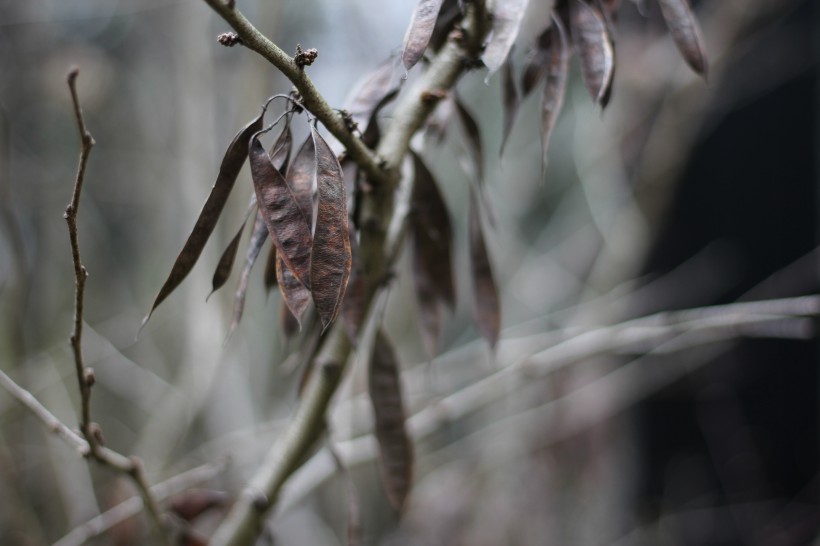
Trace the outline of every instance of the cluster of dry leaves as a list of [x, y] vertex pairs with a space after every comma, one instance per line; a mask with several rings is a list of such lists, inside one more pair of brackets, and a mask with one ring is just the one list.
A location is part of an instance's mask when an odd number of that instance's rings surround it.
[[[152, 311], [179, 285], [193, 267], [213, 231], [246, 158], [249, 162], [255, 191], [243, 223], [220, 258], [213, 277], [213, 291], [225, 285], [236, 258], [244, 226], [256, 210], [254, 226], [236, 293], [231, 332], [241, 319], [250, 272], [267, 237], [273, 242], [265, 267], [265, 289], [278, 285], [283, 301], [283, 332], [294, 336], [312, 302], [324, 332], [341, 311], [347, 332], [354, 342], [365, 310], [363, 278], [356, 247], [358, 229], [357, 200], [368, 184], [351, 160], [340, 161], [309, 118], [310, 134], [291, 160], [291, 120], [306, 110], [294, 97], [287, 98], [294, 106], [283, 114], [284, 128], [269, 151], [264, 149], [258, 138], [274, 126], [263, 129], [265, 111], [238, 132], [225, 153], [216, 181], [191, 233], [153, 304]], [[491, 74], [502, 68], [505, 118], [502, 148], [512, 128], [522, 96], [528, 95], [545, 79], [541, 103], [541, 131], [544, 163], [552, 130], [562, 107], [571, 54], [578, 56], [584, 82], [595, 103], [604, 109], [611, 95], [615, 65], [615, 35], [619, 0], [557, 0], [549, 25], [530, 48], [521, 71], [519, 92], [511, 52], [529, 1], [525, 0], [498, 0], [491, 9], [492, 30], [477, 66], [486, 66]], [[430, 356], [437, 354], [443, 311], [456, 305], [452, 260], [453, 231], [447, 206], [433, 174], [418, 154], [411, 151], [414, 179], [408, 226], [421, 337]], [[441, 138], [448, 116], [457, 118], [465, 133], [477, 181], [470, 190], [469, 237], [474, 317], [477, 329], [493, 348], [498, 340], [500, 325], [500, 301], [485, 241], [482, 217], [492, 217], [482, 195], [483, 161], [481, 137], [476, 120], [453, 93], [421, 99], [441, 101], [428, 127]], [[375, 413], [375, 432], [381, 448], [381, 469], [389, 501], [399, 511], [403, 505], [412, 481], [413, 450], [406, 432], [396, 356], [386, 335], [378, 333], [371, 360], [370, 393]], [[450, 40], [460, 40], [460, 24], [465, 2], [454, 0], [419, 0], [405, 36], [401, 59], [406, 71]], [[366, 78], [346, 110], [348, 125], [373, 149], [380, 140], [379, 114], [402, 90], [393, 81], [395, 63], [391, 58]], [[699, 30], [686, 0], [658, 0], [672, 37], [687, 63], [705, 78], [707, 67]]]

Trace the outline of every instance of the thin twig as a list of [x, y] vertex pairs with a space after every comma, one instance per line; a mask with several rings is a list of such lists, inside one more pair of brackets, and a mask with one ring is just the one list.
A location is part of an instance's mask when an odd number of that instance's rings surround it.
[[376, 181], [386, 180], [388, 175], [373, 152], [355, 135], [349, 130], [341, 114], [330, 106], [308, 76], [303, 66], [299, 66], [296, 61], [254, 27], [234, 5], [234, 2], [226, 2], [222, 0], [203, 0], [233, 28], [243, 45], [259, 54], [277, 68], [290, 80], [300, 93], [304, 106], [345, 146], [348, 156], [366, 171], [371, 180]]
[[[56, 542], [52, 546], [78, 546], [106, 532], [115, 526], [139, 514], [144, 505], [142, 496], [133, 496], [86, 522], [76, 527]], [[150, 491], [156, 500], [161, 501], [171, 496], [208, 481], [219, 475], [227, 465], [227, 459], [217, 463], [201, 465], [151, 486]]]
[[17, 384], [7, 375], [0, 370], [0, 385], [5, 389], [37, 418], [42, 422], [47, 430], [63, 440], [82, 455], [86, 457], [89, 453], [88, 442], [76, 432], [71, 429], [50, 412], [39, 400], [27, 390]]
[[79, 74], [79, 69], [75, 67], [69, 72], [67, 80], [72, 100], [75, 117], [81, 140], [81, 148], [78, 167], [71, 200], [65, 210], [64, 217], [67, 220], [75, 279], [74, 315], [73, 327], [70, 339], [81, 397], [81, 409], [80, 430], [87, 443], [87, 455], [104, 465], [130, 476], [139, 490], [150, 518], [155, 524], [164, 543], [169, 543], [159, 506], [152, 495], [140, 460], [135, 456], [128, 457], [103, 446], [102, 439], [102, 432], [99, 426], [91, 421], [91, 388], [96, 380], [93, 370], [84, 364], [82, 346], [84, 295], [88, 272], [82, 264], [78, 239], [77, 218], [89, 154], [95, 142], [86, 125], [76, 89], [76, 80]]

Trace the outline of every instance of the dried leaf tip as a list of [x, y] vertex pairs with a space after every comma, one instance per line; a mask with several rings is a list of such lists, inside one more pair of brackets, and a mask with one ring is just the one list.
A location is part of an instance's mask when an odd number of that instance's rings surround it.
[[315, 127], [311, 126], [311, 134], [315, 150], [318, 205], [316, 213], [309, 284], [315, 306], [325, 330], [333, 321], [339, 312], [351, 271], [352, 262], [345, 188], [341, 167], [335, 154], [318, 132]]
[[615, 68], [614, 59], [614, 48], [603, 16], [598, 9], [582, 0], [570, 0], [570, 22], [572, 38], [576, 50], [580, 56], [583, 80], [594, 101], [601, 106], [605, 107], [609, 97]]
[[708, 79], [708, 62], [704, 50], [700, 29], [688, 3], [687, 0], [659, 0], [661, 11], [671, 35], [677, 47], [685, 61], [694, 71], [705, 79]]
[[443, 0], [418, 0], [409, 25], [404, 38], [404, 44], [402, 54], [402, 61], [406, 70], [410, 70], [422, 57], [431, 39]]
[[473, 284], [473, 295], [474, 299], [473, 312], [473, 318], [477, 328], [494, 350], [499, 337], [501, 316], [500, 300], [497, 286], [493, 275], [480, 217], [479, 203], [472, 189], [470, 195], [469, 228], [469, 237], [471, 272]]

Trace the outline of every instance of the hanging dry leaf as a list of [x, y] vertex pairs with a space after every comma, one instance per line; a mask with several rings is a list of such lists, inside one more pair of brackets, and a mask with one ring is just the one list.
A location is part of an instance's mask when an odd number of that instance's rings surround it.
[[346, 206], [345, 186], [340, 165], [334, 153], [315, 128], [310, 127], [316, 153], [316, 175], [318, 194], [318, 207], [312, 252], [312, 263], [310, 273], [310, 284], [313, 301], [325, 330], [336, 317], [344, 295], [351, 269], [351, 254], [349, 238], [348, 216]]
[[168, 277], [159, 292], [148, 315], [142, 321], [144, 325], [158, 305], [177, 287], [193, 268], [214, 228], [234, 185], [246, 157], [248, 139], [262, 128], [264, 111], [258, 117], [249, 123], [237, 133], [227, 149], [222, 161], [218, 176], [191, 232], [175, 262]]
[[477, 176], [480, 183], [483, 179], [483, 156], [480, 132], [478, 126], [473, 117], [457, 97], [454, 100], [455, 108], [466, 134], [470, 151], [472, 155]]
[[312, 230], [312, 225], [314, 221], [314, 206], [313, 202], [315, 193], [315, 149], [313, 140], [309, 135], [302, 145], [287, 172], [286, 181], [304, 216]]
[[282, 300], [280, 308], [280, 327], [286, 339], [290, 339], [299, 333], [301, 327], [299, 321], [296, 319], [284, 300]]
[[357, 346], [359, 329], [363, 321], [366, 310], [366, 299], [364, 278], [359, 250], [355, 237], [351, 234], [350, 238], [351, 254], [351, 274], [342, 304], [341, 312], [346, 332], [353, 346]]
[[399, 87], [393, 83], [394, 78], [395, 66], [394, 58], [389, 58], [380, 65], [371, 73], [365, 76], [352, 95], [345, 102], [345, 108], [351, 115], [361, 132], [371, 116], [372, 112], [383, 98], [394, 89]]
[[502, 155], [515, 121], [520, 104], [520, 100], [516, 86], [513, 71], [512, 63], [509, 59], [504, 65], [502, 91], [504, 107], [504, 113], [503, 132], [499, 154]]
[[658, 0], [662, 14], [672, 37], [677, 47], [687, 64], [697, 73], [706, 78], [708, 77], [708, 62], [704, 52], [703, 43], [699, 27], [687, 0]]
[[243, 314], [246, 295], [251, 271], [254, 265], [264, 243], [268, 236], [268, 230], [261, 211], [257, 211], [253, 232], [246, 251], [246, 257], [245, 262], [237, 287], [235, 294], [233, 313], [232, 319], [229, 328], [228, 337], [235, 330], [241, 320]]
[[423, 342], [430, 358], [437, 354], [440, 334], [440, 308], [443, 303], [453, 309], [455, 305], [455, 294], [452, 271], [452, 230], [448, 211], [432, 174], [417, 155], [412, 153], [415, 172], [410, 220], [410, 231], [412, 244], [413, 276]]
[[284, 175], [287, 170], [292, 146], [292, 132], [290, 126], [290, 118], [286, 117], [285, 126], [277, 139], [272, 146], [269, 153], [272, 163], [277, 170], [279, 170], [280, 174]]
[[249, 152], [252, 177], [259, 207], [279, 256], [302, 283], [306, 286], [310, 287], [311, 241], [310, 226], [284, 178], [272, 164], [269, 156], [262, 147], [256, 134], [251, 140]]
[[442, 0], [418, 0], [404, 39], [402, 58], [405, 69], [410, 70], [422, 57], [432, 36], [436, 21], [442, 4]]
[[278, 285], [284, 302], [296, 320], [299, 329], [301, 329], [301, 320], [304, 312], [309, 306], [311, 299], [310, 291], [302, 285], [291, 271], [287, 267], [281, 259], [277, 259], [275, 270]]
[[434, 51], [438, 51], [443, 46], [451, 32], [455, 27], [462, 15], [462, 0], [444, 0], [440, 9], [435, 24], [428, 48]]
[[413, 473], [413, 448], [405, 427], [405, 411], [403, 406], [398, 366], [395, 354], [389, 341], [380, 331], [376, 338], [370, 365], [369, 382], [369, 392], [375, 415], [375, 433], [380, 450], [379, 467], [387, 498], [396, 512], [400, 512], [404, 504], [412, 483]]
[[522, 94], [524, 97], [528, 96], [546, 74], [548, 70], [549, 53], [552, 43], [555, 38], [553, 28], [553, 24], [544, 30], [538, 37], [534, 45], [530, 47], [526, 55], [522, 75], [521, 84]]
[[596, 7], [591, 6], [584, 0], [570, 0], [570, 22], [572, 38], [574, 46], [580, 57], [583, 77], [587, 89], [595, 102], [605, 108], [610, 93], [614, 72], [614, 49], [603, 17]]
[[546, 168], [548, 150], [552, 133], [557, 119], [562, 108], [566, 89], [570, 54], [569, 47], [564, 26], [559, 17], [554, 17], [551, 29], [550, 47], [548, 51], [547, 70], [547, 81], [543, 93], [541, 103], [542, 169]]
[[507, 58], [512, 47], [518, 35], [520, 28], [529, 0], [496, 0], [492, 9], [493, 20], [492, 25], [492, 34], [481, 58], [490, 71], [488, 77], [501, 67]]
[[398, 96], [399, 89], [395, 88], [388, 92], [376, 105], [373, 109], [368, 120], [365, 130], [362, 135], [362, 141], [369, 147], [375, 149], [379, 142], [381, 137], [380, 128], [378, 122], [378, 117], [382, 109], [391, 102]]
[[271, 245], [266, 261], [263, 279], [265, 289], [267, 294], [275, 286], [277, 285], [276, 272], [276, 264], [277, 260], [276, 253], [276, 249], [275, 245]]
[[470, 195], [469, 228], [469, 239], [471, 270], [474, 300], [473, 311], [473, 318], [479, 332], [488, 342], [493, 349], [499, 338], [501, 310], [498, 290], [493, 275], [487, 250], [481, 223], [479, 204], [472, 189]]
[[254, 195], [250, 201], [243, 221], [240, 227], [224, 251], [219, 260], [212, 279], [212, 290], [206, 299], [225, 284], [231, 273], [241, 238], [242, 233], [252, 212], [256, 205], [256, 200]]

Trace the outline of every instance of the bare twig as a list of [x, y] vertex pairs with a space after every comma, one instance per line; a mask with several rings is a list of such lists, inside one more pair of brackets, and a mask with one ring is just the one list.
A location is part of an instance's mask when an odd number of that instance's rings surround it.
[[356, 136], [348, 128], [341, 114], [330, 106], [315, 86], [302, 66], [253, 26], [232, 3], [221, 0], [205, 0], [206, 3], [232, 27], [236, 33], [236, 37], [243, 45], [259, 54], [282, 72], [294, 85], [299, 91], [304, 105], [345, 147], [350, 158], [366, 171], [371, 180], [376, 181], [387, 180], [387, 171], [380, 166], [380, 162], [373, 152]]
[[33, 395], [28, 391], [16, 383], [7, 375], [0, 370], [0, 385], [42, 422], [48, 431], [53, 433], [74, 448], [81, 454], [86, 457], [89, 453], [89, 449], [88, 442], [73, 430], [66, 425], [55, 416]]
[[[53, 546], [78, 546], [85, 543], [91, 539], [101, 535], [120, 523], [139, 514], [144, 505], [142, 496], [133, 496], [90, 520], [73, 529], [56, 542]], [[150, 487], [150, 492], [157, 501], [161, 501], [171, 496], [208, 481], [219, 475], [227, 465], [227, 460], [212, 464], [205, 464], [191, 469]]]
[[64, 217], [67, 221], [75, 276], [74, 321], [70, 339], [81, 397], [81, 409], [80, 430], [87, 443], [87, 455], [104, 465], [130, 476], [139, 490], [148, 513], [158, 530], [164, 542], [169, 543], [159, 506], [150, 491], [140, 460], [134, 456], [128, 457], [103, 446], [102, 441], [102, 432], [99, 426], [91, 421], [91, 389], [96, 379], [92, 368], [84, 366], [82, 348], [83, 316], [85, 286], [88, 273], [81, 260], [78, 237], [77, 218], [89, 154], [95, 142], [86, 125], [76, 89], [76, 80], [80, 70], [75, 67], [69, 72], [67, 80], [72, 99], [75, 117], [81, 140], [81, 152], [71, 200], [65, 210]]

